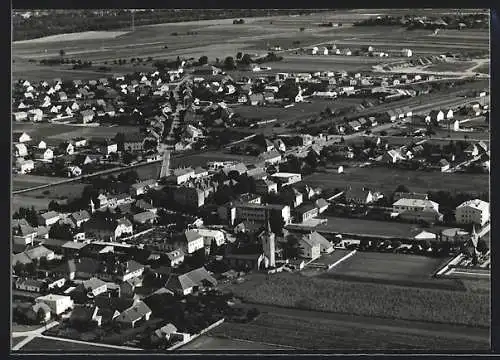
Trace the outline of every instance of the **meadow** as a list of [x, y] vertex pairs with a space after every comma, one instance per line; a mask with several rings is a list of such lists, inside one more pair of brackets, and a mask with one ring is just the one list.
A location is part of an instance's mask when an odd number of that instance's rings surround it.
[[325, 189], [345, 188], [348, 184], [352, 186], [361, 188], [375, 184], [372, 188], [372, 191], [393, 192], [400, 185], [405, 185], [412, 191], [425, 193], [432, 189], [435, 191], [448, 191], [481, 193], [489, 190], [489, 174], [476, 174], [444, 173], [437, 171], [430, 172], [388, 168], [384, 167], [360, 167], [352, 168], [344, 168], [344, 174], [339, 174], [334, 171], [327, 170], [326, 173], [318, 172], [304, 177], [303, 181], [308, 184], [315, 187], [319, 186]]
[[307, 277], [296, 274], [281, 273], [271, 277], [264, 281], [254, 281], [250, 280], [232, 288], [234, 294], [248, 302], [280, 306], [363, 316], [464, 325], [479, 327], [488, 327], [490, 322], [490, 296], [481, 293], [463, 292], [377, 284], [341, 281], [316, 277]]

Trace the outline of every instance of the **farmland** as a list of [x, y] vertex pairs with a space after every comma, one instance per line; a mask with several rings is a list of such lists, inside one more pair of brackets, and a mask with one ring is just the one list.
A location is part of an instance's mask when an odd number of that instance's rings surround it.
[[197, 350], [207, 351], [214, 350], [235, 350], [239, 351], [244, 350], [286, 350], [284, 346], [273, 345], [260, 342], [256, 342], [247, 340], [233, 339], [226, 338], [209, 335], [202, 335], [179, 349], [180, 350], [186, 350], [190, 351]]
[[357, 281], [398, 284], [427, 288], [441, 288], [463, 290], [464, 288], [460, 282], [432, 278], [432, 275], [447, 262], [450, 258], [435, 258], [413, 255], [386, 253], [370, 252], [357, 252], [355, 255], [345, 260], [329, 271], [318, 276], [321, 277]]
[[81, 351], [87, 352], [91, 351], [98, 352], [106, 352], [116, 351], [116, 349], [109, 348], [100, 346], [94, 346], [90, 343], [86, 344], [64, 341], [60, 340], [62, 341], [46, 338], [36, 337], [25, 345], [19, 350], [22, 352], [35, 352], [58, 351], [63, 351], [74, 352]]
[[[447, 326], [402, 321], [367, 318], [293, 309], [288, 309], [272, 306], [258, 306], [262, 314], [249, 324], [225, 323], [211, 331], [210, 335], [255, 341], [265, 341], [272, 342], [277, 345], [293, 347], [298, 350], [347, 350], [351, 351], [374, 350], [407, 350], [434, 349], [442, 351], [447, 349], [454, 350], [488, 349], [488, 331], [473, 331], [469, 329], [451, 328]], [[475, 335], [468, 335], [470, 331]]]
[[472, 192], [477, 193], [489, 191], [489, 176], [485, 174], [442, 173], [437, 171], [429, 172], [377, 167], [373, 168], [363, 167], [355, 168], [344, 168], [344, 174], [338, 174], [332, 170], [327, 170], [326, 173], [315, 173], [304, 177], [303, 181], [308, 184], [315, 187], [320, 186], [324, 188], [344, 188], [347, 183], [354, 187], [360, 187], [368, 186], [370, 183], [377, 184], [373, 191], [392, 192], [399, 185], [404, 185], [409, 187], [411, 191], [418, 192], [426, 192], [430, 189], [448, 191], [451, 189], [458, 192]]
[[[60, 181], [66, 178], [52, 177], [32, 175], [25, 175], [13, 174], [12, 179], [13, 189], [14, 191], [22, 189], [29, 188], [52, 183]], [[41, 195], [43, 194], [38, 194]]]
[[444, 72], [457, 71], [455, 72], [465, 71], [471, 68], [475, 64], [472, 62], [465, 61], [463, 62], [444, 62], [435, 64], [425, 67], [426, 72], [427, 71], [433, 71], [440, 72], [440, 71]]
[[61, 124], [41, 123], [36, 125], [28, 123], [13, 123], [12, 130], [14, 133], [21, 132], [27, 132], [33, 139], [65, 140], [81, 136], [86, 137], [108, 137], [113, 138], [118, 132], [127, 133], [138, 132], [139, 128], [131, 126], [106, 126], [90, 127], [76, 126]]
[[281, 273], [270, 277], [265, 281], [258, 277], [254, 277], [243, 284], [233, 286], [232, 290], [235, 295], [249, 302], [255, 303], [354, 315], [385, 318], [485, 327], [489, 326], [490, 312], [490, 297], [486, 294], [466, 292], [430, 289], [390, 285], [341, 281], [329, 278], [307, 277], [296, 274]]

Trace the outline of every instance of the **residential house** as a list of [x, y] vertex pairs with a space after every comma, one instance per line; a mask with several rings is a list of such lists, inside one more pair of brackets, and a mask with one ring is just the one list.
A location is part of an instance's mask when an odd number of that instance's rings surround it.
[[317, 207], [316, 207], [314, 203], [305, 203], [295, 208], [294, 213], [295, 211], [295, 217], [297, 222], [306, 222], [306, 221], [316, 217], [318, 215], [319, 211]]
[[152, 313], [151, 309], [142, 301], [135, 301], [133, 306], [123, 311], [116, 319], [117, 322], [122, 324], [128, 327], [133, 328], [141, 321], [148, 321]]
[[19, 111], [17, 112], [13, 112], [12, 114], [12, 118], [13, 120], [18, 122], [23, 121], [27, 121], [28, 119], [28, 113], [23, 111]]
[[445, 172], [449, 170], [450, 169], [450, 165], [448, 161], [445, 159], [441, 159], [438, 163], [438, 165], [437, 165], [441, 172]]
[[22, 222], [24, 223], [14, 224], [12, 225], [12, 229], [14, 240], [20, 241], [20, 243], [27, 244], [25, 245], [32, 244], [37, 234], [36, 230], [32, 227], [26, 222]]
[[320, 198], [315, 201], [315, 206], [316, 206], [318, 210], [318, 214], [320, 214], [327, 210], [328, 206], [329, 208], [329, 203], [324, 199], [322, 198]]
[[33, 160], [16, 159], [16, 169], [19, 174], [25, 174], [31, 172], [34, 168], [34, 164]]
[[93, 235], [96, 239], [103, 240], [109, 240], [113, 241], [125, 235], [131, 235], [133, 232], [133, 226], [131, 222], [126, 218], [122, 218], [117, 220], [111, 219], [105, 219], [97, 217], [93, 217], [82, 225], [86, 233]]
[[46, 259], [44, 260], [50, 261], [54, 260], [55, 256], [55, 253], [51, 250], [47, 249], [45, 246], [41, 245], [35, 247], [25, 251], [26, 256], [33, 261], [35, 260], [39, 262], [42, 259]]
[[382, 157], [382, 161], [384, 162], [391, 163], [393, 164], [399, 162], [397, 161], [405, 160], [404, 156], [397, 150], [393, 149], [384, 153]]
[[123, 145], [123, 149], [130, 152], [143, 151], [144, 149], [144, 143], [146, 138], [143, 134], [139, 133], [126, 133], [124, 136]]
[[133, 215], [133, 222], [142, 225], [147, 223], [151, 224], [155, 222], [157, 217], [156, 214], [153, 213], [149, 211], [144, 211]]
[[344, 194], [345, 194], [346, 201], [349, 203], [354, 203], [360, 205], [364, 205], [372, 203], [374, 201], [374, 197], [372, 192], [368, 189], [364, 188], [354, 188], [349, 187], [349, 188], [345, 190]]
[[176, 248], [180, 247], [186, 254], [191, 254], [199, 250], [204, 248], [204, 236], [193, 230], [188, 230], [180, 234], [178, 234], [174, 237], [175, 243], [174, 247]]
[[438, 123], [444, 120], [445, 116], [444, 112], [440, 110], [432, 110], [429, 114], [425, 119], [426, 123], [434, 122], [438, 122]]
[[393, 213], [403, 220], [431, 222], [431, 223], [438, 222], [442, 221], [443, 215], [439, 211], [439, 205], [435, 202], [429, 200], [411, 199], [407, 199], [403, 198], [396, 201], [393, 205]]
[[15, 149], [14, 155], [17, 157], [24, 157], [28, 155], [28, 150], [25, 144], [21, 143], [14, 145]]
[[193, 209], [199, 208], [204, 205], [205, 201], [205, 192], [199, 188], [193, 187], [184, 186], [180, 186], [173, 189], [173, 198], [174, 202], [182, 206]]
[[462, 224], [476, 224], [482, 226], [490, 221], [490, 205], [489, 203], [479, 199], [475, 199], [473, 200], [469, 200], [464, 202], [458, 206], [455, 211], [455, 218], [457, 223]]
[[320, 243], [316, 242], [309, 234], [304, 236], [299, 237], [299, 246], [301, 250], [301, 257], [314, 260], [315, 259], [319, 258], [321, 254], [321, 247]]
[[37, 279], [19, 278], [15, 281], [14, 285], [16, 290], [24, 291], [28, 292], [41, 293], [43, 289], [47, 288], [45, 282]]
[[177, 249], [166, 253], [167, 259], [168, 257], [170, 267], [175, 267], [183, 263], [184, 261], [185, 256], [183, 250], [180, 248]]
[[69, 309], [72, 309], [74, 306], [73, 300], [69, 296], [65, 296], [52, 294], [47, 294], [49, 295], [42, 296], [35, 299], [36, 303], [43, 303], [49, 306], [52, 313], [59, 315], [63, 313]]
[[91, 279], [85, 280], [79, 285], [78, 284], [77, 288], [80, 287], [88, 296], [95, 297], [106, 292], [107, 292], [107, 283], [95, 277], [92, 277]]
[[43, 111], [40, 109], [33, 109], [28, 111], [28, 116], [30, 121], [37, 122], [41, 122], [43, 119]]
[[196, 292], [205, 288], [215, 287], [217, 283], [216, 279], [211, 275], [208, 272], [204, 267], [202, 267], [184, 274], [170, 277], [165, 287], [169, 290], [177, 294], [183, 295], [187, 295]]
[[149, 179], [151, 180], [147, 180], [131, 185], [130, 190], [131, 195], [134, 196], [138, 196], [143, 194], [149, 191], [149, 189], [154, 188], [158, 185], [158, 184], [157, 180], [153, 179]]
[[258, 158], [259, 160], [264, 162], [269, 165], [277, 164], [277, 163], [281, 162], [282, 158], [282, 156], [278, 151], [274, 150], [266, 152], [260, 154]]
[[203, 238], [205, 248], [209, 249], [213, 242], [214, 242], [216, 247], [222, 246], [225, 242], [225, 237], [223, 232], [219, 230], [206, 229], [202, 228], [196, 228], [191, 230], [189, 230], [196, 233], [202, 236]]
[[182, 168], [174, 169], [172, 175], [168, 177], [170, 181], [178, 185], [180, 185], [186, 182], [190, 179], [196, 176], [195, 175], [194, 169], [190, 168]]
[[42, 214], [38, 215], [38, 223], [41, 225], [46, 226], [50, 226], [56, 223], [61, 219], [60, 214], [54, 211], [49, 211]]
[[404, 198], [409, 199], [413, 199], [428, 200], [428, 194], [423, 193], [419, 193], [411, 192], [410, 193], [406, 192], [395, 192], [393, 197], [394, 201], [398, 201], [400, 199]]
[[69, 323], [74, 327], [79, 328], [77, 327], [86, 325], [94, 323], [98, 326], [102, 326], [102, 316], [98, 315], [99, 311], [99, 307], [94, 305], [90, 305], [84, 304], [86, 305], [76, 305], [72, 311], [69, 319]]
[[270, 180], [264, 179], [260, 179], [255, 182], [256, 192], [257, 194], [262, 195], [268, 194], [271, 193], [277, 193], [278, 189], [277, 187], [277, 183], [274, 182]]
[[52, 149], [48, 148], [46, 149], [36, 150], [35, 153], [35, 158], [39, 160], [46, 161], [48, 162], [53, 160], [54, 156], [54, 153]]
[[[15, 134], [13, 140], [19, 142], [19, 143], [23, 143], [28, 142], [32, 140], [31, 136], [25, 132], [24, 132], [19, 135], [19, 133]], [[17, 139], [16, 137], [17, 135]]]
[[80, 112], [80, 119], [83, 124], [86, 124], [92, 122], [94, 118], [95, 114], [95, 113], [93, 110], [89, 109], [88, 110], [84, 110]]
[[303, 203], [303, 194], [295, 188], [293, 187], [285, 187], [280, 190], [280, 195], [284, 202], [285, 203], [291, 207], [295, 208], [299, 206]]
[[85, 222], [90, 220], [90, 214], [85, 210], [80, 210], [80, 211], [72, 213], [70, 216], [70, 218], [75, 226], [75, 227], [79, 227]]

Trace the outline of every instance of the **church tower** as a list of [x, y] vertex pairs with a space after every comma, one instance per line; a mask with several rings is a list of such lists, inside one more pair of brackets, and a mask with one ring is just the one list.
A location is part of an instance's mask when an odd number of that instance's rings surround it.
[[269, 220], [267, 220], [267, 227], [266, 231], [262, 234], [262, 245], [264, 256], [269, 260], [268, 265], [271, 267], [275, 267], [276, 263], [275, 262], [275, 254], [276, 250], [275, 245], [275, 235], [271, 230]]

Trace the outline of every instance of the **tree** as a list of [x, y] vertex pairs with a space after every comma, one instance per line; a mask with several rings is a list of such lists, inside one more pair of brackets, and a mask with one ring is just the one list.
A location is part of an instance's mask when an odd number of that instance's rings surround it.
[[485, 254], [489, 249], [489, 248], [485, 240], [483, 239], [479, 239], [477, 245], [477, 249], [480, 253]]
[[305, 27], [301, 27], [299, 30], [301, 31], [299, 32], [304, 32], [305, 31]]
[[218, 248], [216, 243], [215, 239], [212, 239], [210, 247], [210, 254], [213, 255], [216, 253]]
[[60, 206], [58, 202], [54, 200], [51, 200], [48, 205], [48, 210], [51, 211], [58, 211], [60, 210]]
[[283, 229], [285, 225], [285, 222], [281, 214], [274, 211], [271, 211], [269, 215], [269, 221], [271, 229], [272, 232], [279, 236], [283, 235]]
[[404, 185], [400, 184], [402, 185], [400, 185], [396, 188], [395, 192], [401, 192], [408, 193], [410, 192], [409, 188]]
[[204, 65], [208, 63], [208, 57], [206, 56], [201, 56], [198, 61], [199, 65]]
[[243, 55], [242, 52], [238, 52], [236, 56], [236, 60], [241, 60]]
[[302, 250], [299, 244], [299, 241], [296, 235], [290, 235], [285, 238], [285, 241], [282, 245], [283, 250], [285, 258], [288, 259], [298, 258], [302, 253]]
[[41, 308], [39, 308], [36, 315], [36, 320], [38, 324], [41, 324], [46, 322], [45, 315], [45, 311]]
[[252, 59], [250, 55], [248, 54], [244, 54], [241, 59], [240, 62], [243, 65], [250, 65], [252, 63]]
[[230, 56], [225, 58], [223, 67], [227, 70], [232, 70], [236, 68], [235, 62], [233, 57]]
[[21, 276], [25, 275], [26, 271], [26, 267], [25, 264], [21, 263], [22, 262], [17, 262], [14, 266], [14, 271], [16, 275]]
[[73, 239], [73, 233], [71, 225], [64, 223], [58, 223], [60, 222], [56, 223], [50, 228], [49, 233], [49, 237], [52, 238], [56, 239], [67, 240], [69, 241]]
[[64, 57], [65, 53], [65, 50], [64, 49], [60, 49], [59, 52], [59, 54], [61, 58]]

